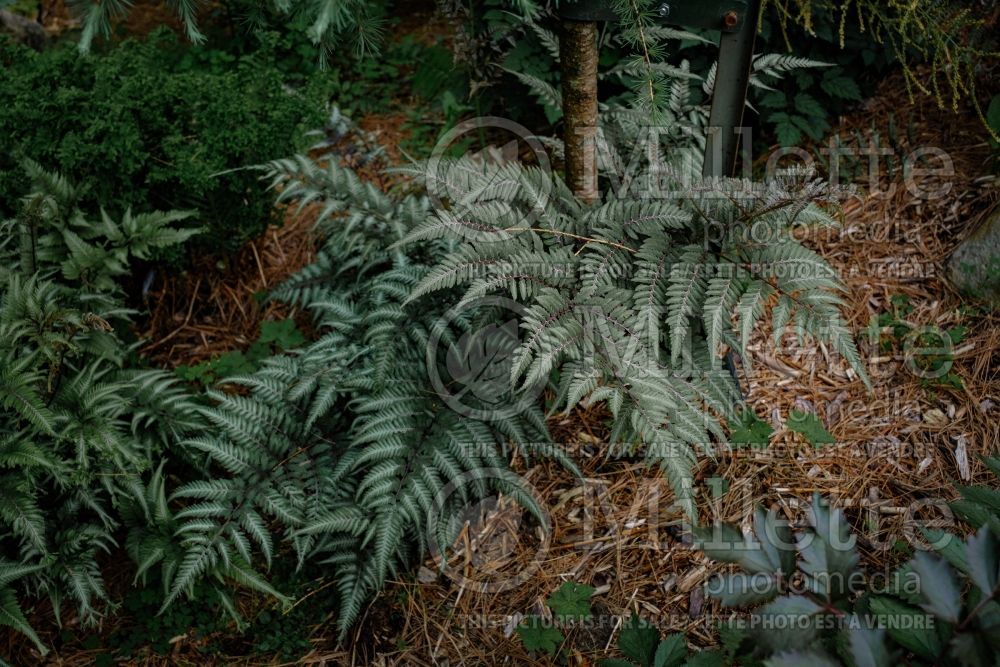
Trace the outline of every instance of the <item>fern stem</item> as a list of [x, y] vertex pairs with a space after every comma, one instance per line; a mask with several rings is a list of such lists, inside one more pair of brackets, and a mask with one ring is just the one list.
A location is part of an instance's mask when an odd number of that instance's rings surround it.
[[596, 243], [613, 247], [633, 253], [637, 253], [637, 250], [623, 244], [611, 241], [583, 236], [558, 230], [547, 228], [521, 227], [511, 227], [504, 230], [510, 232], [523, 232], [530, 231], [542, 233], [550, 233], [557, 236], [562, 236], [572, 238], [590, 243]]

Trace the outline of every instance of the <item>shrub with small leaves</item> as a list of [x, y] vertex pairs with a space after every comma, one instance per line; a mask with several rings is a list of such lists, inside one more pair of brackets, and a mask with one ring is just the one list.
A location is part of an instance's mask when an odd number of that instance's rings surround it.
[[[82, 55], [69, 43], [38, 53], [0, 38], [0, 67], [4, 72], [4, 84], [0, 88], [0, 216], [13, 215], [18, 196], [29, 186], [20, 164], [25, 156], [75, 182], [80, 210], [97, 219], [104, 208], [116, 219], [130, 208], [142, 212], [149, 208], [198, 210], [205, 232], [191, 240], [202, 252], [232, 252], [262, 231], [275, 218], [270, 195], [257, 185], [256, 175], [241, 168], [278, 157], [303, 147], [305, 131], [323, 122], [326, 84], [317, 74], [295, 89], [275, 64], [275, 54], [265, 45], [223, 70], [191, 65], [192, 54], [170, 34], [158, 33], [141, 42], [129, 40], [106, 54]], [[180, 259], [182, 251], [176, 246], [157, 250], [158, 259]]]

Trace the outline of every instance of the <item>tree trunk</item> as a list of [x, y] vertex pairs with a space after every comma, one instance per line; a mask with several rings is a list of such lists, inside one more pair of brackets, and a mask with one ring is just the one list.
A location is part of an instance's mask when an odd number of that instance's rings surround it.
[[566, 184], [583, 202], [592, 203], [598, 201], [596, 149], [596, 134], [598, 119], [597, 73], [598, 60], [597, 23], [564, 19], [560, 46], [563, 108], [564, 118], [565, 169]]

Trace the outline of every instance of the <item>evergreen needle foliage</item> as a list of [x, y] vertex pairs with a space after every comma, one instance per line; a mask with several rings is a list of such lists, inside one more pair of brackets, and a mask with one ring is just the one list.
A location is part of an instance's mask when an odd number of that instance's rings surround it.
[[[127, 40], [105, 54], [81, 55], [71, 44], [61, 43], [39, 53], [0, 37], [0, 64], [5, 76], [0, 91], [0, 217], [13, 217], [17, 200], [30, 187], [20, 164], [26, 156], [73, 182], [81, 211], [98, 219], [102, 208], [117, 219], [129, 208], [197, 209], [203, 232], [183, 248], [222, 256], [235, 252], [274, 221], [271, 198], [242, 167], [287, 155], [308, 144], [304, 132], [322, 122], [330, 85], [317, 74], [297, 79], [284, 73], [273, 40], [264, 40], [254, 52], [238, 58], [221, 51], [187, 47], [162, 28], [141, 41]], [[157, 252], [153, 260], [182, 264], [181, 246]]]

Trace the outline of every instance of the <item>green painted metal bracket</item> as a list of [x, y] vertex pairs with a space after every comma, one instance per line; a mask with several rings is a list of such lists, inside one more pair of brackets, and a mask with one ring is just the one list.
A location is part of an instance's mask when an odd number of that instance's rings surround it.
[[748, 7], [751, 18], [745, 21], [739, 30], [720, 35], [719, 55], [709, 121], [703, 170], [703, 175], [710, 177], [733, 176], [742, 137], [742, 122], [753, 59], [753, 52], [761, 0], [749, 0]]
[[[663, 0], [654, 7], [654, 17], [665, 23], [692, 28], [719, 30], [723, 32], [738, 32], [743, 25], [748, 15], [748, 0]], [[617, 16], [606, 0], [562, 0], [559, 12], [562, 18], [584, 21], [617, 21]]]
[[[720, 29], [719, 57], [710, 115], [703, 170], [705, 176], [730, 176], [734, 174], [741, 136], [740, 131], [753, 57], [753, 50], [761, 0], [664, 0], [656, 9], [663, 22], [689, 28]], [[563, 0], [559, 12], [564, 19], [586, 21], [616, 21], [617, 17], [607, 0]]]

